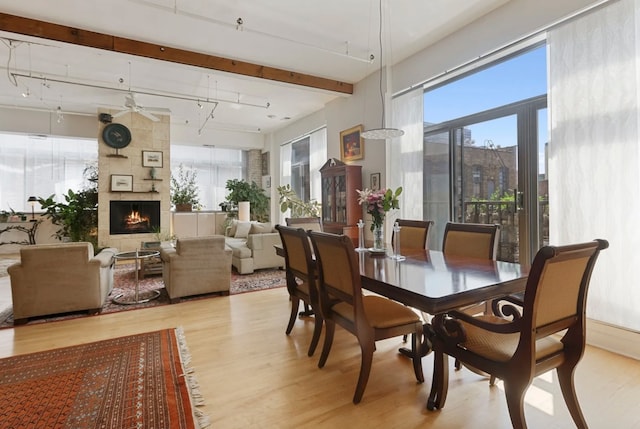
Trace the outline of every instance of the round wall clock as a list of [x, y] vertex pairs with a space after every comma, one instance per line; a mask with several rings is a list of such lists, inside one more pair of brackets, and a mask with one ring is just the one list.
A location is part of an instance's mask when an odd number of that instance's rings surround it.
[[116, 149], [120, 149], [126, 147], [131, 141], [131, 134], [129, 129], [125, 125], [117, 123], [110, 123], [105, 126], [102, 133], [102, 137], [104, 142], [109, 146]]

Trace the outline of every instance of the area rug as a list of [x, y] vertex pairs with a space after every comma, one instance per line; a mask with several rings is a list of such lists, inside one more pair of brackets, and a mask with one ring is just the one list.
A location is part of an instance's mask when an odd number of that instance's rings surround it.
[[[100, 314], [106, 314], [116, 312], [169, 304], [170, 300], [164, 287], [162, 276], [156, 275], [147, 277], [140, 280], [139, 289], [141, 297], [150, 296], [156, 289], [160, 294], [158, 298], [145, 303], [129, 305], [123, 305], [112, 302], [112, 298], [122, 293], [130, 293], [135, 290], [135, 275], [134, 264], [124, 264], [116, 266], [114, 277], [114, 289], [103, 306]], [[230, 295], [280, 287], [284, 287], [286, 282], [285, 277], [285, 271], [278, 269], [257, 270], [252, 274], [241, 275], [232, 270]], [[31, 318], [26, 325], [86, 316], [88, 312], [75, 312], [66, 314]], [[13, 316], [12, 307], [0, 310], [0, 329], [13, 327]], [[182, 298], [183, 301], [215, 297], [220, 294], [208, 294], [189, 297]]]
[[182, 330], [177, 328], [123, 337], [80, 345], [0, 359], [0, 428], [97, 428], [112, 429], [129, 428], [188, 429], [209, 427], [208, 418], [195, 408], [204, 405], [193, 372], [189, 365], [190, 359]]

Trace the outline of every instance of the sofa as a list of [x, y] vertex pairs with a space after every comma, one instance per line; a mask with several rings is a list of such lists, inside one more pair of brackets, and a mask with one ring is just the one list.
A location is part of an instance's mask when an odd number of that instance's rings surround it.
[[181, 297], [218, 292], [225, 296], [229, 294], [231, 282], [231, 250], [225, 247], [225, 237], [221, 235], [200, 237], [184, 238], [176, 240], [175, 249], [170, 243], [163, 243], [160, 252], [162, 267], [163, 281], [171, 302], [178, 302]]
[[280, 235], [273, 227], [270, 223], [250, 222], [245, 222], [233, 220], [226, 230], [226, 234], [225, 240], [227, 247], [231, 249], [232, 253], [232, 265], [239, 274], [249, 274], [258, 269], [273, 268], [282, 268], [285, 264], [284, 258], [276, 254], [274, 245], [281, 245]]
[[105, 248], [95, 256], [93, 245], [87, 242], [74, 242], [25, 246], [20, 249], [20, 262], [7, 267], [10, 278], [13, 306], [14, 324], [26, 323], [30, 317], [86, 310], [92, 313], [99, 313], [113, 287], [114, 257], [118, 250], [114, 248]]

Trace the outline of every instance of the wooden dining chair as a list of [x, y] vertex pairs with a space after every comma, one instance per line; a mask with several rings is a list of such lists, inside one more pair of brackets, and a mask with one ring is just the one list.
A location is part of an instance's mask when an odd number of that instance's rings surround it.
[[[406, 253], [412, 249], [416, 249], [423, 250], [427, 249], [427, 242], [430, 230], [434, 222], [429, 220], [417, 220], [397, 219], [396, 221], [400, 227], [400, 253]], [[392, 233], [392, 244], [395, 243], [395, 230]]]
[[289, 293], [291, 302], [291, 311], [286, 331], [287, 336], [291, 333], [298, 315], [299, 305], [301, 301], [313, 310], [304, 314], [313, 314], [315, 323], [312, 337], [307, 356], [312, 356], [318, 344], [323, 324], [323, 320], [319, 310], [319, 302], [316, 282], [317, 278], [309, 238], [304, 228], [293, 228], [277, 224], [276, 228], [280, 235], [284, 252], [287, 289]]
[[376, 341], [405, 334], [412, 334], [413, 365], [416, 378], [419, 383], [424, 382], [420, 351], [423, 331], [421, 318], [407, 307], [389, 299], [376, 295], [362, 295], [359, 264], [351, 239], [347, 236], [311, 231], [310, 235], [313, 245], [319, 277], [318, 285], [321, 311], [325, 321], [325, 339], [318, 367], [324, 367], [331, 349], [336, 323], [357, 337], [361, 350], [361, 364], [359, 376], [352, 402], [356, 404], [361, 401], [371, 370]]
[[574, 382], [574, 370], [584, 354], [586, 328], [585, 309], [588, 289], [592, 271], [600, 251], [608, 247], [607, 240], [596, 240], [589, 242], [558, 247], [546, 246], [537, 251], [526, 284], [522, 317], [510, 321], [491, 315], [472, 316], [463, 312], [455, 311], [435, 316], [432, 321], [435, 334], [432, 339], [434, 352], [433, 384], [427, 404], [429, 410], [444, 408], [448, 387], [448, 367], [447, 356], [452, 356], [463, 362], [503, 380], [505, 393], [512, 424], [515, 429], [526, 428], [524, 413], [524, 396], [534, 377], [555, 368], [565, 402], [575, 423], [578, 428], [588, 428], [577, 399]]
[[293, 227], [302, 228], [306, 230], [319, 231], [323, 231], [322, 221], [320, 217], [303, 217], [301, 218], [286, 218], [285, 221], [287, 225]]

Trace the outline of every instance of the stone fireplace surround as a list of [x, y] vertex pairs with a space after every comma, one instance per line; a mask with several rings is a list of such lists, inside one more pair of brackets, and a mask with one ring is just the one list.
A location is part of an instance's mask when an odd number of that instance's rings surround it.
[[[110, 201], [160, 201], [160, 228], [163, 233], [169, 233], [170, 229], [170, 124], [170, 116], [153, 114], [161, 120], [156, 122], [136, 113], [131, 112], [114, 119], [113, 122], [121, 123], [128, 127], [132, 135], [132, 142], [123, 149], [116, 150], [106, 145], [101, 137], [104, 124], [96, 120], [98, 127], [98, 167], [99, 171], [98, 186], [98, 246], [103, 247], [114, 247], [121, 251], [131, 251], [139, 248], [142, 241], [156, 241], [155, 235], [151, 233], [119, 234], [110, 235]], [[142, 166], [142, 151], [161, 151], [163, 155], [163, 168], [156, 168], [156, 179], [152, 181], [150, 173], [151, 168]], [[110, 192], [111, 174], [129, 175], [133, 176], [133, 192]], [[97, 113], [115, 113], [115, 111], [101, 110]]]

